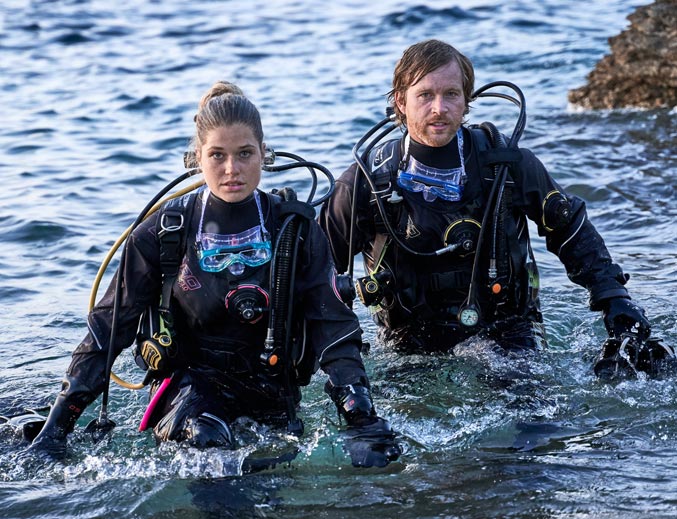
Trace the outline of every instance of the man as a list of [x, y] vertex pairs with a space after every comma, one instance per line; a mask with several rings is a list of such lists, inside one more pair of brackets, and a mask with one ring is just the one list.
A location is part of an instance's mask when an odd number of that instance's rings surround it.
[[588, 219], [583, 200], [565, 193], [531, 152], [510, 143], [489, 124], [477, 129], [463, 124], [475, 88], [472, 62], [448, 43], [430, 39], [408, 47], [396, 66], [389, 97], [397, 124], [404, 130], [403, 137], [378, 144], [365, 158], [342, 173], [332, 197], [321, 207], [320, 224], [328, 236], [339, 273], [350, 269], [352, 255], [362, 251], [367, 276], [357, 281], [358, 296], [371, 308], [383, 342], [408, 351], [446, 350], [474, 335], [491, 339], [506, 349], [528, 350], [543, 347], [545, 336], [538, 298], [538, 275], [529, 240], [526, 217], [535, 222], [549, 249], [561, 259], [571, 280], [589, 290], [591, 311], [602, 311], [608, 333], [618, 335], [634, 328], [647, 338], [651, 327], [642, 309], [632, 302], [624, 285], [629, 277], [612, 260], [602, 239]]

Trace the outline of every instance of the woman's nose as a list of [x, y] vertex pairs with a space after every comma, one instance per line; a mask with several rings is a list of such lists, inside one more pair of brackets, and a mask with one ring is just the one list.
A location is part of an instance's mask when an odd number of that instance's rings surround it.
[[225, 161], [224, 160], [224, 165], [225, 173], [229, 175], [233, 175], [233, 174], [237, 173], [237, 161], [232, 157], [227, 157]]

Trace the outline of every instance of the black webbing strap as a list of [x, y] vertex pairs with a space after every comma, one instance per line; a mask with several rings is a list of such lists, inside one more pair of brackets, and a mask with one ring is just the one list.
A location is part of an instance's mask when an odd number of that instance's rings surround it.
[[160, 244], [160, 263], [162, 275], [162, 293], [159, 308], [161, 314], [165, 320], [170, 319], [169, 308], [173, 283], [178, 275], [183, 251], [183, 231], [185, 227], [185, 206], [172, 200], [163, 208], [158, 221], [158, 230], [157, 234]]

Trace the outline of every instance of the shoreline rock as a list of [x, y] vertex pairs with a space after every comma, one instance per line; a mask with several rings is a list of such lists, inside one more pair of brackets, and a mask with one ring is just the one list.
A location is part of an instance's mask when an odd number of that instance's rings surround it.
[[630, 107], [643, 108], [669, 108], [677, 106], [677, 0], [656, 0], [651, 4], [639, 7], [627, 18], [630, 22], [630, 27], [617, 35], [609, 38], [611, 53], [603, 57], [588, 75], [586, 85], [569, 91], [568, 96], [569, 103], [587, 109], [610, 109]]

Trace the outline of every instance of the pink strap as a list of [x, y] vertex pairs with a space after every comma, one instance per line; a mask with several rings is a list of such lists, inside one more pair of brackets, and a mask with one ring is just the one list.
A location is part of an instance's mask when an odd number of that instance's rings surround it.
[[158, 389], [153, 396], [141, 420], [139, 427], [139, 431], [143, 431], [147, 429], [151, 416], [161, 397], [164, 392], [169, 385], [171, 378], [165, 378]]

